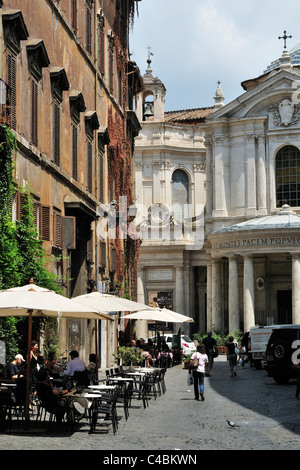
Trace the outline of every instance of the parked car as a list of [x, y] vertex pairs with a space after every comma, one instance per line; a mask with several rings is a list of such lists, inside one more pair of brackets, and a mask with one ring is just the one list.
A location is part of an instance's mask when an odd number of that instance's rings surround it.
[[[183, 351], [183, 356], [187, 356], [196, 350], [196, 346], [194, 342], [186, 335], [181, 335], [181, 347]], [[166, 343], [171, 350], [172, 347], [172, 340], [173, 336], [178, 336], [174, 334], [164, 334], [166, 335], [161, 335], [161, 338], [165, 338]], [[149, 338], [154, 342], [155, 341], [155, 337], [151, 337], [153, 338]]]
[[268, 342], [266, 350], [266, 363], [265, 368], [270, 376], [273, 377], [276, 382], [282, 384], [288, 383], [291, 378], [296, 378], [300, 370], [297, 366], [300, 361], [300, 349], [297, 353], [297, 349], [300, 345], [300, 325], [289, 325], [288, 327], [280, 328], [273, 331]]

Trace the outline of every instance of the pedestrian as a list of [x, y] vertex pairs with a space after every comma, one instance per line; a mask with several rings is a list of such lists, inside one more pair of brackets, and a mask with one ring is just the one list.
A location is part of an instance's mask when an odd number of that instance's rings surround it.
[[227, 349], [227, 360], [229, 361], [229, 365], [230, 369], [231, 377], [233, 377], [237, 375], [236, 373], [237, 363], [237, 355], [235, 351], [236, 345], [236, 344], [232, 335], [228, 339], [228, 343], [225, 344], [225, 345]]
[[205, 371], [205, 367], [208, 362], [208, 358], [206, 353], [204, 344], [200, 343], [202, 344], [197, 345], [197, 351], [192, 355], [191, 359], [193, 360], [196, 358], [199, 360], [197, 368], [193, 370], [194, 390], [195, 400], [199, 400], [199, 392], [202, 402], [205, 399], [204, 394], [204, 383]]
[[18, 377], [18, 375], [20, 368], [21, 365], [24, 360], [23, 356], [21, 354], [17, 354], [13, 360], [14, 361], [10, 362], [7, 368], [7, 378], [11, 380], [16, 380]]
[[210, 376], [210, 372], [213, 366], [214, 357], [214, 353], [216, 346], [216, 340], [212, 337], [212, 333], [210, 330], [207, 334], [207, 337], [203, 338], [202, 344], [203, 343], [204, 344], [207, 356], [208, 356], [208, 363], [206, 369], [206, 376]]

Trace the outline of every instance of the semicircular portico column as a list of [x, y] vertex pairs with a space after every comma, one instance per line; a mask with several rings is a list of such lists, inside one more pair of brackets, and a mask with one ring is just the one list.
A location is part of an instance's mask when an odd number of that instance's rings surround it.
[[300, 254], [296, 253], [298, 254], [292, 254], [292, 320], [293, 324], [300, 324]]
[[212, 259], [212, 329], [221, 329], [222, 327], [221, 299], [221, 291], [222, 293], [221, 284], [221, 259]]
[[254, 307], [255, 303], [254, 294], [254, 278], [253, 261], [253, 257], [250, 253], [244, 256], [244, 332], [248, 332], [252, 326], [255, 326], [255, 312]]
[[238, 271], [238, 260], [237, 255], [229, 256], [229, 291], [228, 295], [229, 317], [229, 332], [231, 335], [235, 331], [240, 329], [240, 323], [239, 300], [239, 294]]

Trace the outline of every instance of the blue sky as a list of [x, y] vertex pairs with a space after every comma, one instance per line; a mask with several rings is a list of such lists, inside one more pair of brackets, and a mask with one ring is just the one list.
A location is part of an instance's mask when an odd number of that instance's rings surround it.
[[136, 62], [144, 75], [147, 65], [148, 46], [151, 46], [153, 75], [161, 79], [167, 89], [165, 111], [211, 106], [214, 102], [213, 98], [217, 85], [217, 81], [220, 80], [226, 104], [245, 92], [240, 85], [243, 80], [256, 77], [263, 73], [267, 66], [282, 55], [283, 43], [277, 36], [283, 36], [284, 29], [292, 38], [287, 41], [287, 50], [291, 49], [300, 42], [299, 16], [300, 12], [300, 4], [299, 0], [210, 0], [143, 0], [138, 3], [139, 17], [136, 16], [130, 39], [131, 58]]

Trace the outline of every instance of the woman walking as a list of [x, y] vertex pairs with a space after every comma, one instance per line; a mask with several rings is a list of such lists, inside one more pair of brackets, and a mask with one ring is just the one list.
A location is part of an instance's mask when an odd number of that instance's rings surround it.
[[225, 345], [227, 349], [227, 360], [229, 361], [229, 365], [230, 369], [231, 377], [233, 377], [237, 375], [236, 373], [237, 363], [237, 355], [235, 351], [236, 345], [232, 336], [231, 336], [228, 338], [229, 342]]
[[205, 347], [202, 343], [197, 346], [197, 351], [192, 355], [191, 359], [193, 360], [196, 358], [199, 360], [197, 368], [193, 370], [194, 390], [195, 400], [199, 400], [199, 392], [202, 402], [205, 399], [204, 394], [204, 384], [205, 370], [205, 366], [208, 362], [208, 357], [205, 351]]

